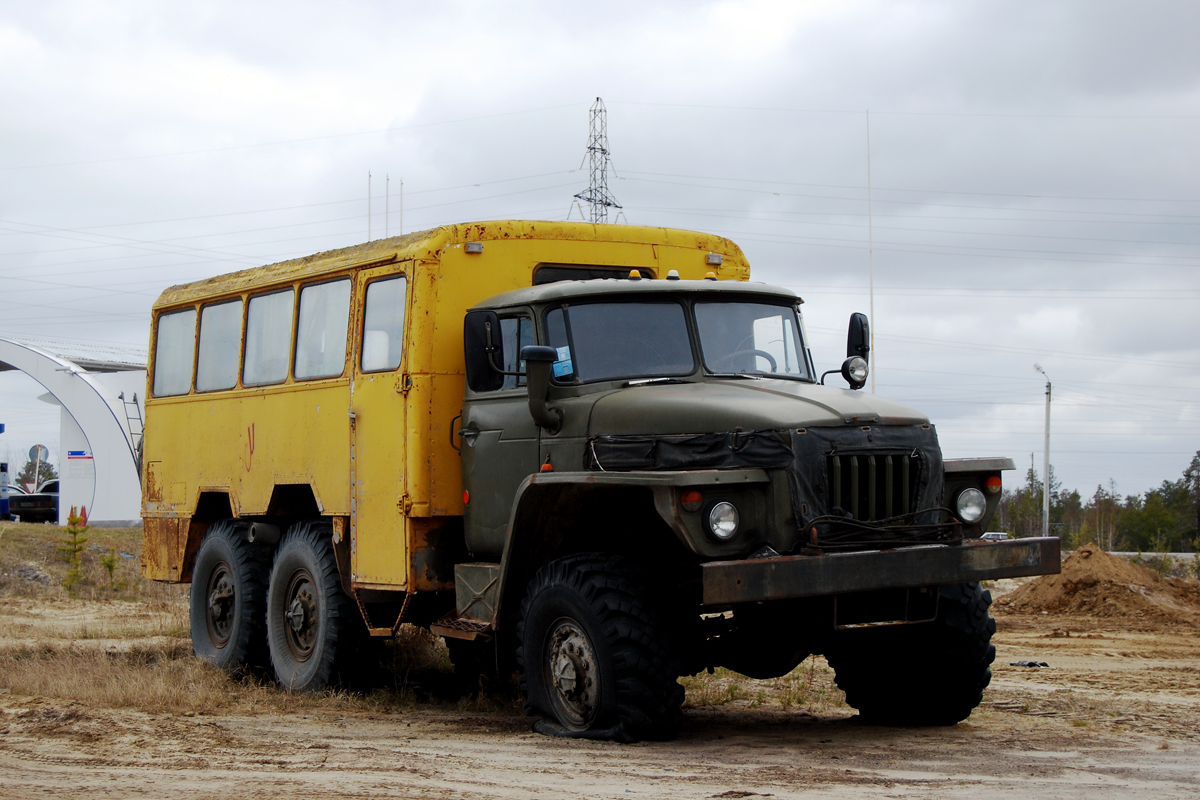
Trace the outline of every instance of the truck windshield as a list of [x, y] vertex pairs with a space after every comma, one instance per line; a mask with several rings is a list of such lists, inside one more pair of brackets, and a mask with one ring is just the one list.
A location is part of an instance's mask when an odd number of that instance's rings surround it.
[[553, 366], [554, 379], [561, 382], [580, 382], [628, 378], [689, 375], [695, 371], [695, 362], [683, 306], [675, 302], [645, 302], [589, 303], [550, 310], [545, 317], [549, 344], [557, 350], [558, 359]]
[[712, 373], [759, 374], [811, 379], [803, 355], [803, 348], [796, 311], [790, 306], [745, 302], [698, 302], [694, 306], [704, 365]]

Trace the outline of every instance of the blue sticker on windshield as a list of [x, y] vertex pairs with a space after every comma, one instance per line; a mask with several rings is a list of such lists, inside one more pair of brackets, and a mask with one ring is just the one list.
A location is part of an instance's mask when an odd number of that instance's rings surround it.
[[553, 373], [554, 377], [559, 378], [569, 375], [573, 373], [573, 367], [571, 359], [569, 346], [557, 347], [557, 359], [553, 365]]

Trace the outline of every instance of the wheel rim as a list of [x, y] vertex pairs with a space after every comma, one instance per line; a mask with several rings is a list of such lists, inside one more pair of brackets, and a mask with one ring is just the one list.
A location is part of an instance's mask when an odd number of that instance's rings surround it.
[[600, 672], [594, 649], [586, 633], [574, 620], [563, 618], [556, 621], [547, 634], [545, 652], [545, 665], [551, 697], [559, 720], [572, 729], [585, 730], [597, 717], [600, 693]]
[[209, 637], [215, 646], [224, 647], [228, 642], [232, 633], [236, 600], [234, 576], [227, 563], [219, 562], [210, 573], [206, 595], [207, 599], [205, 618]]
[[311, 575], [306, 569], [299, 569], [292, 575], [287, 588], [284, 632], [289, 649], [297, 661], [305, 661], [311, 656], [315, 648], [318, 636], [318, 611], [316, 587]]

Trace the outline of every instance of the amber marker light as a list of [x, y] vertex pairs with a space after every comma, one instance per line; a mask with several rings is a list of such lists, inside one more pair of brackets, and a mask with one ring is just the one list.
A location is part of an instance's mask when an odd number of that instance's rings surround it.
[[694, 512], [699, 510], [703, 502], [703, 495], [698, 490], [687, 490], [682, 493], [681, 498], [681, 505], [687, 511]]
[[1000, 476], [992, 475], [987, 478], [984, 483], [986, 491], [990, 494], [995, 494], [1001, 491], [1002, 485], [1002, 480]]

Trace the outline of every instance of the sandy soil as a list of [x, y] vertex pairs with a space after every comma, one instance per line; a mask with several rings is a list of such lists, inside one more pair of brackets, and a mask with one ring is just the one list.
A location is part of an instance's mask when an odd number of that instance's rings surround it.
[[[752, 705], [746, 700], [689, 710], [679, 740], [629, 746], [553, 739], [531, 733], [527, 721], [514, 709], [472, 714], [444, 704], [417, 704], [393, 713], [341, 712], [318, 709], [294, 713], [197, 715], [155, 714], [7, 694], [0, 695], [0, 797], [23, 798], [62, 794], [97, 797], [273, 797], [298, 796], [451, 798], [602, 797], [636, 795], [660, 798], [752, 797], [1000, 797], [1019, 791], [1031, 797], [1195, 797], [1200, 794], [1200, 638], [1197, 630], [1124, 630], [1086, 618], [1002, 617], [995, 678], [984, 704], [968, 721], [952, 728], [902, 729], [863, 725], [842, 707], [813, 712]], [[1047, 661], [1046, 670], [1008, 666], [1019, 660]]]
[[[511, 697], [496, 694], [465, 701], [437, 686], [452, 680], [438, 642], [410, 635], [408, 649], [427, 658], [399, 665], [397, 686], [371, 695], [292, 696], [266, 683], [236, 683], [189, 655], [185, 590], [139, 583], [133, 566], [124, 565], [125, 590], [111, 590], [110, 577], [96, 571], [84, 591], [73, 595], [58, 588], [65, 567], [54, 558], [53, 544], [32, 527], [0, 541], [0, 798], [69, 797], [276, 798], [290, 797], [521, 798], [921, 797], [926, 798], [1055, 798], [1200, 798], [1200, 628], [1187, 592], [1094, 555], [1065, 570], [1053, 593], [1019, 580], [994, 583], [998, 619], [996, 673], [983, 703], [967, 721], [951, 728], [902, 729], [865, 725], [845, 705], [822, 658], [811, 659], [786, 678], [754, 682], [724, 671], [687, 680], [688, 702], [681, 736], [673, 742], [626, 745], [554, 739], [535, 734]], [[1018, 661], [1047, 662], [1048, 668], [1016, 667]]]

